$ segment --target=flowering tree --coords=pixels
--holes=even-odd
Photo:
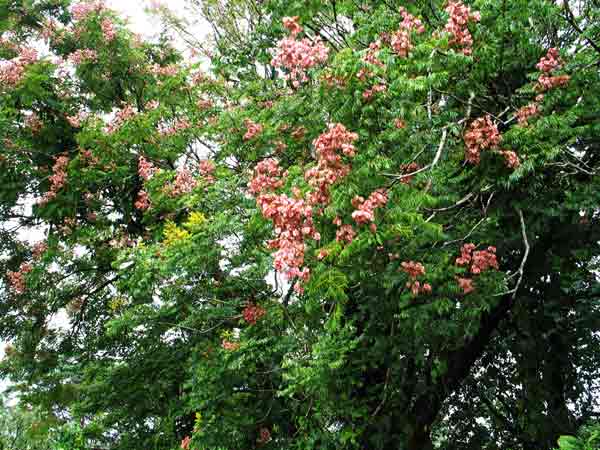
[[[573,433],[598,413],[598,217],[598,110],[599,12],[592,2],[513,1],[415,1],[398,8],[389,2],[320,1],[300,2],[225,0],[196,5],[213,27],[214,37],[199,50],[210,57],[210,71],[202,72],[200,59],[184,57],[164,38],[153,44],[138,37],[100,0],[76,3],[49,1],[12,3],[3,10],[0,71],[1,213],[4,284],[0,292],[0,336],[10,342],[0,370],[14,381],[22,403],[36,405],[50,428],[76,421],[89,448],[312,449],[551,448],[561,434]],[[29,243],[18,230],[28,230],[44,237]],[[184,33],[183,22],[168,18],[172,29]]]

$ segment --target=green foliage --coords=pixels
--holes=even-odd
[[[411,50],[405,57],[395,49],[404,18],[392,1],[188,0],[189,16],[180,19],[163,7],[157,9],[166,30],[156,42],[140,41],[111,10],[95,4],[84,14],[67,1],[42,1],[0,1],[0,74],[16,75],[15,81],[0,76],[0,338],[10,343],[0,364],[0,376],[8,378],[19,404],[0,411],[0,448],[41,449],[171,450],[188,445],[188,449],[510,449],[553,448],[586,450],[597,447],[598,427],[577,428],[598,414],[600,359],[599,259],[600,81],[597,68],[600,40],[600,13],[596,1],[571,2],[478,0],[466,2],[482,19],[468,23],[473,53],[463,53],[447,31],[447,2],[417,0],[403,6],[424,24],[424,33],[410,32]],[[297,39],[319,37],[330,52],[326,62],[308,67],[298,84],[271,61],[281,40],[290,34],[281,20],[295,16],[303,29]],[[503,138],[497,147],[482,150],[479,163],[464,160],[472,122],[488,115]],[[334,124],[341,124],[357,138],[327,162],[315,142]],[[562,63],[550,74],[570,76],[562,85],[544,91],[536,63],[554,46]],[[259,163],[276,158],[281,182],[269,192],[248,192]],[[209,58],[187,57],[166,39],[167,31],[175,31]],[[196,42],[187,27],[197,19],[212,25],[207,42]],[[25,62],[17,56],[42,40],[46,39],[49,53]],[[359,221],[375,191],[386,199]],[[533,104],[538,111],[523,124],[521,107]],[[329,186],[315,186],[314,171],[325,179],[336,178]],[[286,265],[306,271],[286,279]],[[519,166],[509,167],[506,151],[514,152]],[[27,234],[43,236],[43,246],[32,243]]]

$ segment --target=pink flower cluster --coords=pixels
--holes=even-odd
[[[121,109],[116,112],[114,118],[107,126],[105,131],[109,134],[116,132],[126,121],[135,116],[136,116],[137,112],[132,105],[127,104]]]
[[[259,320],[266,314],[266,310],[259,305],[251,304],[244,308],[243,312],[242,312],[244,320],[248,323],[252,325],[256,324],[258,320]]]
[[[284,273],[289,280],[297,277],[302,281],[309,280],[309,268],[302,268],[306,249],[305,238],[312,238],[319,241],[320,236],[314,227],[312,216],[312,206],[300,198],[299,190],[295,190],[295,198],[291,198],[284,194],[279,195],[267,192],[277,189],[283,184],[280,178],[283,175],[277,161],[273,159],[267,159],[258,163],[255,169],[253,178],[249,183],[249,191],[258,196],[256,200],[264,217],[272,221],[275,228],[276,238],[268,242],[269,248],[276,249],[274,256],[274,268],[278,271]],[[297,292],[303,291],[299,280],[294,287]]]
[[[378,58],[378,54],[382,47],[382,43],[381,40],[376,40],[370,44],[368,49],[363,59],[365,62],[382,68],[385,67],[384,63]]]
[[[262,427],[259,431],[259,436],[257,439],[258,444],[262,445],[266,444],[271,441],[271,433],[268,428]]]
[[[294,287],[297,292],[303,292],[302,283],[308,280],[310,276],[309,268],[303,267],[306,248],[306,239],[320,240],[320,235],[313,223],[313,208],[329,202],[329,188],[340,178],[347,175],[350,169],[342,160],[342,155],[352,157],[355,153],[353,142],[358,138],[358,134],[349,132],[342,124],[331,124],[328,131],[321,135],[313,142],[317,157],[317,166],[305,171],[305,177],[313,189],[307,196],[307,200],[302,199],[302,195],[299,189],[293,188],[294,197],[291,198],[284,194],[278,195],[271,192],[283,186],[281,177],[285,176],[275,159],[267,159],[256,165],[253,177],[249,184],[249,191],[257,196],[257,202],[264,217],[273,221],[276,238],[268,242],[269,247],[277,250],[274,255],[274,269],[284,273],[288,279],[299,278]],[[351,242],[355,234],[351,225],[341,226],[341,220],[335,224],[340,228],[337,234],[339,240]],[[376,204],[380,201],[378,197],[370,200]]]
[[[86,119],[88,115],[84,112],[78,112],[78,113],[71,116],[66,116],[66,119],[72,127],[76,128],[80,128],[81,126],[82,121]]]
[[[191,437],[189,436],[187,436],[181,441],[180,448],[184,450],[188,450],[191,443]]]
[[[425,268],[421,263],[412,261],[406,261],[401,263],[401,270],[407,273],[409,277],[409,281],[406,283],[406,287],[411,290],[412,294],[416,296],[422,293],[431,293],[432,289],[431,285],[428,283],[421,284],[417,279],[420,275],[421,276],[425,275]]]
[[[148,161],[141,155],[138,162],[138,174],[144,181],[148,181],[158,170],[152,163]]]
[[[520,166],[520,161],[516,152],[509,150],[503,150],[499,152],[503,157],[504,157],[506,166],[512,169],[514,169]]]
[[[371,222],[371,227],[372,231],[376,231],[376,225],[373,223],[375,218],[375,210],[378,208],[386,205],[388,200],[387,192],[382,189],[374,191],[366,200],[363,197],[357,196],[351,201],[356,210],[352,213],[352,217],[357,224],[365,224]]]
[[[216,168],[214,163],[209,160],[202,160],[199,164],[199,169],[200,175],[204,177],[205,181],[209,183],[214,183],[215,179],[213,174],[214,174]]]
[[[42,256],[47,250],[48,249],[48,245],[45,241],[41,241],[37,243],[32,247],[32,256],[34,260],[39,260]]]
[[[400,179],[400,183],[409,185],[413,181],[414,175],[409,175],[415,172],[421,168],[419,164],[415,162],[410,162],[412,163],[405,164],[401,164],[400,167],[402,174],[407,175],[408,175]]]
[[[151,205],[150,200],[148,194],[145,190],[140,190],[138,193],[137,198],[134,204],[134,207],[139,210],[144,211],[150,207]]]
[[[315,190],[309,194],[309,201],[313,204],[328,204],[330,198],[329,189],[336,181],[348,175],[351,167],[343,162],[342,155],[352,158],[355,154],[354,142],[358,139],[358,133],[349,132],[342,124],[330,124],[328,131],[320,135],[313,143],[316,152],[317,160],[317,166],[306,171],[305,178]]]
[[[368,101],[369,100],[377,93],[383,92],[386,91],[387,87],[385,84],[378,83],[380,84],[375,84],[373,87],[368,89],[364,91],[362,95],[364,99]]]
[[[24,293],[26,289],[25,275],[33,270],[33,268],[30,264],[26,263],[22,263],[18,271],[8,271],[7,273],[9,284],[12,290],[18,295],[20,295]]]
[[[340,242],[351,243],[356,235],[356,231],[354,230],[352,226],[347,224],[341,225],[341,221],[338,226],[339,227],[336,233],[336,241]]]
[[[450,36],[449,44],[460,49],[464,55],[470,55],[472,52],[473,39],[468,27],[469,22],[479,22],[481,17],[479,12],[471,12],[470,7],[465,5],[461,0],[454,1],[450,0],[445,10],[449,15],[448,21],[444,29]]]
[[[236,342],[232,342],[226,339],[223,339],[221,344],[223,349],[227,351],[235,351],[239,349],[240,345],[240,344]]]
[[[533,102],[519,109],[516,113],[517,120],[519,125],[523,126],[527,126],[529,118],[537,116],[540,112],[538,103]]]
[[[178,74],[179,72],[179,67],[176,65],[160,66],[159,64],[155,64],[151,67],[150,72],[153,74],[159,76],[174,76]]]
[[[205,99],[201,98],[196,102],[196,106],[201,110],[205,110],[210,109],[214,107],[214,102],[210,99]]]
[[[171,124],[162,123],[158,125],[158,131],[161,136],[173,136],[179,132],[190,128],[191,124],[187,118],[178,118]]]
[[[76,4],[72,6],[71,11],[74,20],[77,21],[86,20],[87,16],[93,13],[98,13],[105,9],[104,1],[99,0],[95,1],[91,1],[81,2]]]
[[[39,204],[44,205],[49,201],[55,198],[59,190],[66,184],[67,176],[66,170],[69,160],[67,156],[61,156],[57,158],[53,167],[53,174],[49,177],[50,185],[50,190],[44,194],[44,196],[40,199]]]
[[[269,190],[273,191],[279,188],[283,185],[283,181],[281,179],[282,175],[282,171],[277,160],[273,158],[269,158],[259,162],[254,169],[254,175],[248,185],[250,192],[254,195],[259,194],[266,190]]]
[[[284,17],[282,20],[283,26],[289,31],[291,36],[296,36],[301,32],[303,31],[303,28],[299,25],[298,20],[299,20],[299,16],[296,16],[292,17]]]
[[[107,17],[102,20],[101,24],[101,28],[104,38],[107,42],[110,42],[115,39],[116,35],[116,31],[113,23],[111,19]]]
[[[476,165],[480,162],[480,154],[482,150],[496,147],[500,142],[502,138],[497,127],[492,121],[490,116],[486,115],[473,121],[464,135],[464,140],[466,145],[465,160]]]
[[[175,180],[171,188],[170,193],[171,196],[178,196],[184,194],[189,193],[197,186],[197,182],[190,171],[184,168],[177,172]]]
[[[285,77],[291,80],[293,85],[297,87],[303,82],[308,81],[307,70],[325,62],[328,59],[329,49],[317,38],[313,41],[306,38],[300,40],[296,39],[299,32],[302,31],[302,27],[297,23],[296,18],[284,18],[284,26],[289,29],[291,35],[279,41],[276,53],[271,62],[274,67],[281,67],[286,69],[290,72]]]
[[[457,281],[460,288],[461,289],[463,290],[463,294],[468,294],[474,291],[475,289],[473,285],[473,280],[469,278],[467,278],[457,277]]]
[[[404,58],[409,56],[410,51],[413,47],[411,40],[411,32],[416,30],[416,33],[421,34],[425,32],[425,28],[422,23],[421,20],[410,14],[405,8],[401,7],[400,12],[403,18],[402,22],[400,24],[400,28],[391,38],[391,46],[395,53]]]
[[[310,274],[309,269],[303,266],[306,247],[305,240],[309,238],[320,241],[320,235],[314,226],[312,206],[301,198],[291,198],[284,194],[263,194],[256,199],[264,217],[272,221],[275,228],[276,238],[268,242],[269,248],[276,249],[274,256],[274,269],[285,274],[288,279],[297,277],[303,281],[308,281]],[[296,283],[296,290],[301,291],[300,283]]]
[[[56,35],[58,30],[58,26],[57,21],[53,19],[49,19],[42,23],[42,27],[40,31],[40,35],[44,41],[44,42],[49,43],[52,38]]]
[[[559,55],[557,48],[550,48],[545,57],[544,55],[536,65],[536,68],[542,72],[547,73],[551,73],[552,71],[560,69],[562,66],[562,62]]]
[[[0,65],[0,84],[14,87],[20,82],[28,65],[35,63],[38,59],[38,54],[36,50],[28,48],[20,48],[18,56],[10,60],[2,62]]]
[[[489,247],[485,250],[475,251],[476,246],[471,243],[465,244],[461,247],[461,256],[456,259],[456,265],[470,267],[471,273],[477,275],[491,269],[498,270],[499,267],[496,256],[496,248],[492,246]],[[466,278],[458,278],[458,282],[464,294],[468,294],[474,290],[473,285],[473,280]]]
[[[249,140],[253,138],[259,134],[263,131],[263,127],[261,124],[253,122],[251,119],[245,119],[244,123],[246,127],[246,132],[243,137],[244,140]]]
[[[75,65],[80,65],[84,63],[95,62],[97,61],[97,51],[90,49],[78,49],[72,53],[68,56],[68,60]]]
[[[551,73],[556,70],[560,69],[562,66],[562,62],[556,48],[550,48],[548,51],[546,56],[541,58],[535,67],[544,73],[538,78],[538,90],[545,91],[560,87],[564,87],[570,80],[570,75],[564,75],[552,76]]]
[[[158,100],[154,99],[149,101],[145,104],[145,108],[149,110],[153,110],[157,109],[160,105],[160,103]]]

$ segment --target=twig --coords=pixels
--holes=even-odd
[[[487,219],[487,217],[483,217],[483,218],[479,220],[475,226],[462,238],[461,239],[457,239],[445,242],[442,246],[443,247],[444,247],[456,242],[460,242],[464,241],[470,237],[479,225]]]
[[[474,194],[471,192],[454,204],[450,206],[441,208],[429,209],[427,210],[431,211],[440,212],[449,210],[459,206],[465,203],[472,198]]]
[[[526,228],[522,212],[519,208],[518,212],[520,220],[522,236],[525,248],[524,256],[523,257],[519,268],[517,272],[520,275],[514,288],[508,291],[494,295],[497,296],[503,296],[508,294],[512,294],[512,299],[514,300],[523,278],[524,272],[524,267],[530,252],[530,245],[527,237]]]
[[[446,142],[448,129],[448,126],[444,126],[442,136],[435,157],[431,163],[413,172],[406,174],[401,175],[393,174],[382,174],[385,176],[390,176],[394,177],[394,181],[392,185],[398,181],[407,178],[411,177],[417,174],[433,168],[438,162],[440,158]]]

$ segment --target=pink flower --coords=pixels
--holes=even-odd
[[[273,158],[269,158],[262,161],[257,164],[254,170],[254,176],[250,181],[248,185],[250,192],[255,195],[269,190],[273,191],[279,188],[283,185],[283,181],[281,179],[282,175],[282,171],[278,164],[277,160]]]
[[[197,182],[192,175],[190,171],[184,168],[178,171],[175,180],[174,184],[170,193],[171,196],[176,196],[184,194],[189,193],[197,186]]]
[[[134,204],[135,208],[140,210],[143,211],[147,209],[151,206],[150,200],[147,192],[141,189],[138,193],[137,198]]]
[[[373,87],[363,92],[363,98],[366,100],[370,100],[374,94],[386,91],[387,87],[383,84],[375,84]]]
[[[461,249],[461,256],[456,259],[456,265],[471,265],[470,271],[474,274],[479,274],[492,268],[497,270],[499,268],[495,252],[496,252],[496,248],[492,246],[488,247],[486,250],[474,251],[476,245],[472,244],[464,244]]]
[[[33,134],[35,134],[39,132],[42,128],[43,127],[43,123],[39,117],[35,112],[34,112],[29,115],[26,116],[24,122],[25,126],[30,129]]]
[[[543,75],[538,78],[538,89],[544,91],[551,90],[559,87],[563,87],[567,85],[570,80],[570,75],[548,76]]]
[[[157,109],[160,105],[159,101],[155,99],[148,101],[145,106],[145,108],[149,110],[153,110]]]
[[[69,160],[67,156],[61,156],[55,159],[55,163],[53,166],[53,174],[49,177],[50,185],[50,190],[44,194],[44,196],[40,199],[39,204],[42,205],[55,198],[59,190],[66,184],[67,176],[66,170]]]
[[[244,320],[248,323],[252,325],[256,324],[258,320],[262,318],[266,313],[265,309],[258,305],[251,304],[246,306],[242,313]]]
[[[229,341],[225,339],[223,339],[222,344],[222,348],[228,351],[235,351],[239,349],[240,345],[239,343]]]
[[[481,18],[479,12],[471,12],[470,7],[465,5],[461,0],[456,1],[449,1],[445,9],[449,16],[448,21],[444,29],[450,36],[449,44],[460,49],[464,55],[470,55],[472,52],[473,39],[468,27],[469,22],[479,22]]]
[[[68,60],[75,65],[80,65],[84,63],[92,63],[97,61],[97,51],[90,49],[78,49],[69,55]]]
[[[384,63],[378,58],[379,51],[381,50],[382,44],[380,40],[371,43],[363,59],[364,62],[380,67],[385,67]]]
[[[268,242],[269,248],[276,249],[273,266],[276,270],[285,274],[288,279],[298,277],[304,280],[308,280],[309,274],[307,269],[302,267],[304,263],[304,256],[306,248],[305,240],[309,238],[320,240],[320,235],[314,227],[312,215],[312,206],[300,198],[290,198],[284,194],[280,195],[268,193],[259,195],[257,202],[265,218],[269,219],[273,222],[276,233],[276,238]]]
[[[477,119],[472,122],[464,136],[464,140],[466,145],[465,158],[469,163],[478,164],[480,160],[480,152],[485,149],[489,149],[498,146],[502,138],[496,125],[492,122],[491,118],[488,114],[487,116]]]
[[[127,104],[121,109],[116,112],[114,118],[107,126],[105,131],[109,134],[111,134],[119,130],[124,123],[128,120],[136,116],[137,112],[132,105]]]
[[[254,122],[250,119],[245,119],[244,123],[246,127],[247,130],[243,137],[243,139],[247,141],[253,138],[259,134],[263,131],[263,129],[262,125]]]
[[[327,60],[329,52],[328,48],[322,44],[318,37],[313,41],[306,38],[299,40],[296,39],[297,35],[302,29],[293,18],[284,18],[284,24],[291,32],[291,36],[283,39],[279,41],[275,55],[271,62],[274,67],[282,67],[289,71],[286,78],[291,80],[294,86],[298,86],[303,82],[309,80],[305,72],[309,69],[323,63]]]
[[[463,294],[466,295],[474,291],[475,289],[473,286],[473,280],[471,279],[458,277],[457,279],[459,287],[463,290]]]
[[[191,128],[191,123],[185,118],[177,118],[174,122],[170,124],[162,123],[158,125],[158,131],[161,136],[172,136],[176,134],[181,131]]]
[[[148,161],[141,155],[138,162],[138,175],[145,181],[149,180],[157,171],[157,169],[152,163]]]
[[[48,248],[48,244],[44,241],[40,241],[33,246],[32,251],[32,256],[34,260],[38,260],[41,259],[42,255],[46,252]]]
[[[343,162],[342,155],[350,158],[355,155],[355,148],[353,143],[358,139],[358,134],[350,132],[341,124],[330,124],[327,132],[320,135],[313,143],[317,157],[317,166],[310,169],[305,172],[305,178],[308,182],[315,190],[309,194],[309,201],[313,204],[325,204],[329,202],[329,188],[338,180],[346,176],[350,171],[350,167]]]
[[[417,282],[417,277],[425,275],[425,270],[424,266],[420,263],[412,261],[405,262],[401,262],[401,270],[407,273],[409,277],[409,281],[406,283],[406,287],[411,290],[412,294],[416,296],[422,293],[426,293],[427,294],[431,293],[432,289],[431,285],[427,283],[421,284],[418,280]]]
[[[209,183],[213,183],[215,180],[213,174],[216,168],[214,163],[212,161],[208,160],[202,160],[199,164],[199,170],[200,174],[204,177],[205,181]]]
[[[113,22],[108,18],[104,18],[101,23],[101,27],[103,35],[106,41],[110,42],[111,41],[115,39],[116,35],[116,31]]]
[[[34,63],[38,60],[38,54],[35,49],[25,48],[21,48],[17,57],[10,60],[1,62],[0,65],[0,85],[6,85],[12,87],[16,86],[20,82],[24,75],[26,67]]]
[[[76,128],[80,128],[81,126],[82,121],[86,119],[88,115],[84,112],[81,111],[76,114],[70,116],[66,116],[66,119],[72,127]]]
[[[321,249],[318,253],[317,257],[319,260],[323,260],[324,259],[329,255],[329,251],[325,249]]]
[[[159,64],[155,64],[151,67],[150,72],[158,76],[174,76],[178,74],[179,72],[179,67],[176,65],[160,66]]]
[[[520,163],[518,156],[514,151],[506,150],[504,150],[499,152],[505,159],[506,166],[512,169],[519,167]]]
[[[517,120],[519,125],[524,126],[528,125],[528,119],[537,116],[539,113],[539,105],[536,103],[531,103],[519,109],[516,113]]]
[[[541,58],[539,62],[536,64],[536,68],[543,72],[548,74],[553,71],[562,68],[562,63],[557,48],[550,48],[545,56]]]
[[[19,295],[23,294],[26,290],[26,286],[25,275],[33,270],[33,268],[30,264],[26,263],[22,263],[18,271],[8,271],[7,274],[9,285],[14,292]]]
[[[425,29],[421,21],[406,11],[402,6],[400,10],[403,20],[400,24],[400,28],[391,38],[390,44],[395,53],[404,58],[408,57],[409,53],[412,48],[411,37],[411,32],[414,31],[419,34],[423,33]]]
[[[301,27],[298,22],[299,17],[297,16],[293,16],[295,17],[284,17],[282,20],[284,27],[287,28],[292,36],[295,36],[304,30]]]
[[[91,1],[81,2],[73,5],[71,9],[71,13],[75,21],[85,20],[90,14],[94,13],[98,13],[102,11],[106,8],[103,1],[97,0],[99,1]]]
[[[401,263],[402,270],[408,274],[410,278],[416,279],[417,277],[425,274],[425,270],[424,266],[420,263],[412,261],[405,262]]]
[[[341,226],[340,226],[336,233],[336,241],[340,242],[351,243],[356,235],[356,233],[351,225],[343,225]]]
[[[188,450],[191,442],[191,440],[190,436],[186,436],[181,442],[181,446],[180,444],[181,449],[186,450]]]
[[[355,198],[356,201],[353,201],[353,204],[357,209],[352,213],[352,217],[357,224],[363,224],[374,221],[375,213],[376,209],[385,205],[388,199],[386,191],[381,189],[372,193],[365,202],[361,197]]]

